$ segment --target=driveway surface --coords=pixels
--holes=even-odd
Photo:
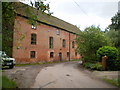
[[[28,66],[16,67],[13,69],[3,70],[3,74],[6,75],[12,79],[16,81],[20,89],[21,88],[116,88],[116,87],[101,80],[92,75],[91,72],[84,69],[80,67],[80,63],[79,65],[78,61],[74,61],[72,62],[67,62],[54,64],[38,65],[32,65]]]
[[[63,63],[48,67],[43,68],[39,73],[36,78],[35,81],[34,86],[33,84],[32,88],[115,88],[115,87],[111,85],[99,80],[95,78],[92,77],[94,76],[90,76],[90,74],[83,72],[85,71],[79,70],[81,69],[77,67],[78,65],[78,63],[76,62],[65,62],[67,63]]]

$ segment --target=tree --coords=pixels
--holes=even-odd
[[[107,30],[106,34],[112,42],[112,45],[118,48],[120,47],[120,13],[117,13],[116,15],[111,18],[111,20],[112,24],[107,27],[108,31]]]
[[[111,29],[119,30],[120,28],[120,13],[117,13],[116,15],[111,18],[112,24],[110,26]]]
[[[116,15],[111,18],[111,20],[112,24],[108,26],[108,30],[110,31],[106,32],[107,35],[112,42],[112,45],[116,47],[119,51],[119,61],[120,59],[120,13],[117,13]]]
[[[96,51],[101,47],[109,44],[108,40],[105,35],[103,31],[102,33],[99,27],[91,26],[87,28],[79,34],[79,36],[76,40],[77,46],[78,46],[76,50],[77,50],[77,52],[81,54],[86,62],[87,60],[88,62],[88,60],[92,62],[95,61],[96,61]]]

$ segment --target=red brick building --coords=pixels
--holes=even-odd
[[[16,14],[14,26],[13,45],[13,56],[16,60],[19,63],[28,62],[32,62],[51,61],[59,61],[66,60],[79,59],[80,57],[80,55],[75,51],[76,47],[75,40],[77,36],[76,34],[80,32],[80,30],[75,26],[71,24],[57,18],[52,16],[50,16],[44,13],[44,14],[29,6],[21,3],[17,3],[17,5],[22,5],[25,7],[29,7],[30,10],[33,10],[35,15],[37,15],[37,19],[34,20],[38,23],[36,24],[38,25],[34,26],[28,23],[28,19],[30,18],[30,14],[29,16],[28,13],[25,13],[25,9],[22,8],[24,7],[18,8],[16,10]]]

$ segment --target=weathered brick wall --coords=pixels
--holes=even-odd
[[[37,29],[35,30],[31,28],[32,25],[28,23],[28,20],[22,17],[16,16],[15,23],[14,33],[13,48],[13,56],[17,61],[18,63],[22,62],[31,62],[48,61],[58,61],[59,59],[59,54],[61,51],[62,55],[62,60],[69,60],[69,57],[67,57],[67,52],[69,52],[69,33],[65,31],[61,30],[60,31],[60,35],[57,35],[56,32],[58,29],[47,25],[41,24],[37,25]],[[72,49],[72,42],[76,37],[76,35],[71,33],[70,34],[70,53],[71,59],[79,59],[80,57],[80,55],[75,56],[75,52],[76,44],[74,49],[73,47]],[[37,44],[35,45],[31,45],[31,33],[36,33],[37,35]],[[54,40],[54,47],[53,49],[49,49],[49,37],[51,37],[52,36]],[[30,51],[36,51],[36,58],[32,59],[30,57]],[[66,46],[64,49],[62,46],[62,40],[65,39],[66,41]],[[54,52],[54,58],[50,58],[50,52]]]

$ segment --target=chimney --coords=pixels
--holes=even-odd
[[[120,0],[118,3],[118,13],[120,13]]]

